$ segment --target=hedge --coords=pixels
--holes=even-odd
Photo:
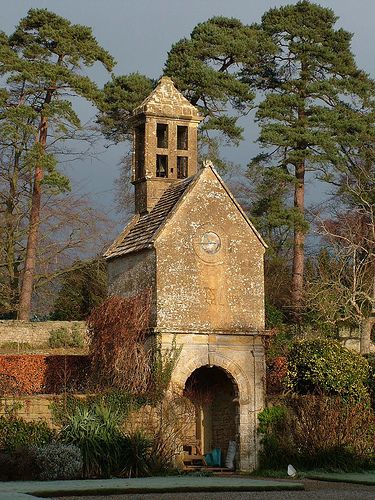
[[[295,341],[288,354],[287,360],[288,366],[288,386],[294,392],[300,394],[316,394],[337,395],[356,399],[358,401],[364,401],[369,399],[368,382],[370,367],[366,359],[358,353],[348,349],[335,340],[323,338],[316,338]]]
[[[58,394],[68,391],[70,392],[83,390],[87,383],[90,370],[90,357],[86,355],[79,356],[77,355],[27,355],[0,355],[0,394],[6,395],[51,394]]]

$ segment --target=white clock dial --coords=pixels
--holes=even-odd
[[[201,246],[204,251],[209,254],[213,254],[217,253],[220,249],[221,245],[221,241],[219,236],[214,232],[212,231],[208,231],[202,235],[201,242]]]

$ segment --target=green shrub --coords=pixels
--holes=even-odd
[[[367,384],[369,373],[369,364],[362,356],[344,347],[337,341],[321,338],[296,341],[292,346],[287,357],[288,366],[287,385],[293,392],[300,394],[317,394],[338,395],[348,398],[353,398],[359,401],[368,401],[369,395]]]
[[[81,476],[83,465],[80,449],[75,445],[56,442],[41,446],[35,447],[31,450],[38,469],[37,479],[44,480],[67,480],[77,478]]]
[[[140,477],[150,475],[152,468],[151,452],[153,447],[153,440],[142,431],[138,430],[125,436],[124,449],[124,466],[123,473],[129,477]]]
[[[14,457],[9,453],[4,452],[0,452],[0,481],[8,481],[15,480],[15,473],[16,465]]]
[[[10,416],[0,416],[0,449],[7,451],[12,451],[24,446],[37,445],[44,445],[52,442],[55,438],[56,434],[48,425],[45,421],[33,422],[28,422],[21,418],[12,415]]]
[[[77,326],[74,324],[70,332],[66,327],[61,327],[51,331],[50,333],[48,342],[50,347],[54,348],[69,347],[75,347],[79,348],[84,346],[84,340],[82,335]]]
[[[261,469],[283,469],[289,463],[296,463],[294,455],[293,446],[289,430],[289,414],[286,407],[282,406],[274,406],[265,409],[259,413],[258,418],[259,423],[258,432],[263,435],[261,439],[262,447],[259,459]]]
[[[266,328],[277,328],[281,327],[285,319],[284,314],[281,309],[280,309],[271,303],[267,301],[266,300],[265,306]]]
[[[137,409],[145,403],[144,398],[139,398],[127,392],[115,389],[109,390],[99,394],[89,395],[84,398],[75,397],[71,395],[64,397],[53,402],[50,407],[54,424],[61,427],[65,426],[78,408],[83,409],[91,409],[95,406],[102,406],[114,411],[119,415],[119,421],[123,423],[131,411]]]
[[[84,345],[84,339],[82,334],[77,325],[73,325],[71,332],[71,346],[73,347],[77,347],[82,348]]]
[[[123,422],[123,415],[121,410],[108,406],[102,403],[88,401],[82,404],[77,404],[67,416],[65,425],[61,430],[59,436],[61,441],[69,444],[73,444],[79,448],[81,452],[83,461],[83,472],[85,477],[94,477],[98,476],[107,477],[118,474],[121,471],[122,465],[124,442],[124,437],[121,431],[120,427]]]
[[[267,344],[267,359],[272,359],[276,357],[283,356],[287,355],[295,339],[297,334],[296,329],[293,325],[285,325],[277,329],[276,333],[269,337]]]
[[[259,424],[258,431],[263,434],[268,434],[272,432],[275,427],[284,422],[287,415],[287,409],[283,406],[272,406],[264,409],[263,411],[259,413],[258,418]]]
[[[36,348],[34,346],[28,342],[26,342],[8,341],[1,344],[0,349],[3,350],[10,352],[22,352],[29,351]]]
[[[0,481],[31,480],[42,480],[73,479],[81,476],[82,466],[82,460],[80,451],[77,447],[56,442],[40,446],[28,446],[20,447],[12,451],[4,452],[0,453]]]
[[[20,447],[15,450],[6,453],[1,457],[0,469],[4,475],[8,476],[8,480],[38,480],[39,468],[35,460],[35,457],[33,451],[33,447],[23,446],[25,447]]]

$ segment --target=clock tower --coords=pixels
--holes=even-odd
[[[257,231],[212,165],[197,169],[197,127],[201,119],[197,109],[179,93],[170,79],[164,76],[155,89],[133,113],[134,131],[133,182],[135,189],[135,215],[106,253],[110,294],[132,298],[152,295],[148,333],[165,351],[175,343],[182,349],[171,376],[174,389],[189,394],[195,391],[210,395],[210,403],[199,406],[194,424],[194,440],[184,443],[188,449],[206,453],[215,448],[220,448],[224,463],[228,450],[236,449],[235,468],[249,471],[256,467],[259,444],[257,433],[257,416],[264,406],[265,360],[262,338],[264,334],[264,292],[263,259],[266,245]]]

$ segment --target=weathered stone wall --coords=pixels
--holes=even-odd
[[[236,407],[229,391],[227,387],[224,384],[221,391],[217,393],[215,398],[212,403],[212,445],[221,449],[223,466],[225,463],[225,459],[228,449],[229,441],[238,441],[238,436]]]
[[[215,448],[220,448],[222,457],[222,464],[224,465],[229,443],[231,441],[237,442],[239,430],[238,423],[238,389],[234,381],[229,377],[225,371],[216,367],[208,367],[207,366],[199,369],[193,373],[192,378],[187,381],[187,390],[192,392],[192,396],[194,399],[194,391],[198,399],[197,410],[197,433],[199,437],[200,448],[204,454]]]
[[[161,330],[178,331],[255,331],[264,329],[264,307],[263,262],[264,247],[235,204],[231,200],[223,186],[210,168],[206,168],[197,182],[180,205],[178,211],[167,223],[155,243],[157,259],[157,328]],[[215,253],[209,253],[202,250],[202,239],[208,234],[217,235],[220,239],[220,249]]]
[[[0,415],[4,415],[6,409],[16,408],[16,414],[28,421],[46,420],[52,426],[52,417],[50,407],[56,396],[52,395],[40,395],[36,396],[23,396],[0,398]]]
[[[36,346],[42,344],[47,344],[51,331],[56,330],[60,328],[64,328],[71,332],[73,327],[78,330],[87,341],[86,334],[86,325],[84,321],[57,321],[35,322],[29,322],[14,320],[0,320],[0,346],[6,343],[12,342],[23,343],[28,343]]]
[[[125,422],[125,429],[130,432],[141,429],[154,435],[163,429],[166,438],[172,439],[171,444],[174,436],[178,448],[184,444],[193,442],[195,434],[195,419],[194,406],[187,401],[180,401],[179,398],[174,398],[168,397],[162,405],[157,405],[156,407],[144,406],[137,410],[130,413]],[[6,397],[0,398],[0,415],[4,415],[7,409],[15,408],[16,414],[29,422],[43,420],[53,427],[51,404],[55,401],[61,400],[62,396],[47,394],[45,395]],[[87,396],[80,394],[74,396],[83,399]],[[174,435],[171,431],[172,426],[176,429]]]
[[[346,347],[357,352],[362,352],[361,345],[361,332],[359,328],[342,327],[339,331],[339,338],[341,343]],[[368,352],[375,353],[375,343],[369,340],[368,345]],[[374,323],[375,326],[375,320]]]
[[[124,297],[133,297],[143,292],[148,289],[152,291],[151,306],[151,327],[154,324],[156,315],[156,294],[155,290],[156,274],[156,259],[154,250],[148,250],[141,252],[132,254],[107,261],[109,289],[109,295],[118,295]]]

